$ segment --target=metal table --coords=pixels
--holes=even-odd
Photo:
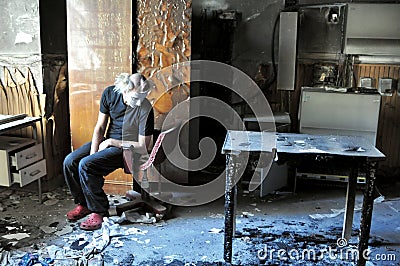
[[[0,115],[0,135],[13,131],[28,127],[32,127],[33,131],[33,137],[38,143],[37,127],[36,123],[40,121],[41,132],[43,132],[42,123],[42,118],[40,117],[31,117],[24,115]],[[38,182],[38,191],[39,201],[41,204],[42,198],[41,181],[41,177],[37,180]]]
[[[368,243],[371,224],[373,204],[373,194],[375,187],[375,174],[377,161],[385,159],[385,155],[383,154],[364,138],[357,136],[344,136],[316,135],[285,133],[276,133],[237,131],[228,131],[222,151],[227,156],[226,163],[225,212],[225,221],[224,260],[231,264],[232,254],[232,243],[235,220],[235,212],[234,207],[236,203],[236,183],[240,176],[234,176],[237,174],[235,169],[239,166],[240,162],[236,157],[242,153],[256,151],[273,153],[275,149],[277,153],[288,160],[294,160],[308,156],[322,156],[326,155],[340,158],[346,160],[350,169],[347,189],[345,215],[342,234],[342,238],[347,240],[350,238],[354,211],[356,183],[358,174],[358,167],[366,166],[366,181],[367,185],[364,194],[360,230],[359,247],[358,245],[359,254],[365,254],[363,253],[368,247]],[[357,265],[365,265],[366,261],[364,257],[360,255]],[[275,142],[270,139],[271,134],[273,134]],[[252,147],[252,149],[246,149],[246,147]]]

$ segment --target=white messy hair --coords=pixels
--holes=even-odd
[[[135,88],[137,89],[137,92],[141,93],[146,92],[150,89],[150,85],[149,83],[143,75],[139,73],[135,73],[130,76],[130,80]]]
[[[118,75],[117,75],[115,79],[114,86],[115,84],[114,90],[119,93],[121,93],[121,94],[130,90],[133,88],[133,84],[131,80],[130,79],[130,74],[128,73],[122,73]]]

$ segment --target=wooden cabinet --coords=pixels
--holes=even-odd
[[[21,187],[26,185],[46,175],[46,160],[44,159],[42,145],[37,143],[34,139],[16,137],[0,136],[0,186],[10,186],[15,183],[20,184]]]

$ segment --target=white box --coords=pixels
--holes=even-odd
[[[327,92],[323,89],[304,87],[302,90],[299,109],[299,129],[300,133],[327,135],[339,135],[362,136],[370,140],[370,141],[375,146],[377,133],[381,98],[381,94],[364,94],[333,92]]]

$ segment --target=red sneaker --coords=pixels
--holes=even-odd
[[[81,205],[77,205],[75,208],[67,213],[67,219],[71,221],[75,221],[80,219],[91,213],[93,213],[86,207]]]
[[[80,228],[84,230],[88,230],[90,231],[100,229],[103,221],[103,216],[97,213],[92,213],[88,218],[88,219],[80,224]]]

